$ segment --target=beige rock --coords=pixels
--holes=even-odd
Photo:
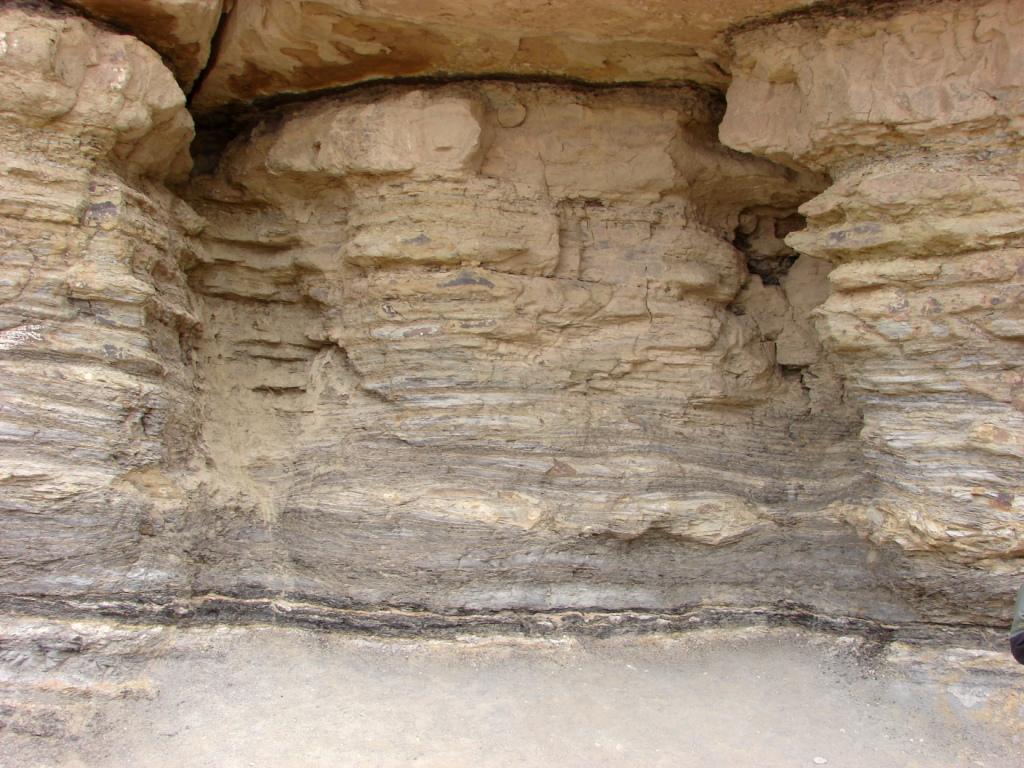
[[[864,413],[863,442],[868,468],[880,485],[873,496],[836,507],[837,513],[878,544],[894,543],[918,557],[938,555],[961,565],[955,572],[983,592],[1008,594],[1012,580],[1023,574],[1022,459],[1017,440],[1024,407],[1019,329],[1024,222],[1022,122],[1024,73],[1017,65],[1024,33],[1024,9],[1019,2],[942,3],[897,13],[886,19],[780,24],[739,36],[736,76],[728,92],[729,107],[719,133],[727,144],[788,163],[828,170],[835,184],[801,207],[808,227],[787,237],[787,243],[802,253],[833,262],[831,295],[814,313],[826,346]],[[936,581],[931,588],[953,594],[957,586]]]
[[[559,262],[558,218],[554,210],[538,198],[535,191],[512,183],[491,179],[473,179],[452,183],[396,182],[360,192],[348,218],[353,232],[342,253],[347,263],[366,269],[405,265],[431,267],[483,266],[503,272],[551,275]]]
[[[480,152],[480,103],[467,98],[453,97],[429,98],[423,91],[412,91],[400,96],[340,110],[327,108],[291,119],[275,138],[267,157],[267,168],[272,173],[322,174],[331,177],[409,173],[418,178],[463,176],[473,171]]]
[[[0,11],[0,106],[10,127],[21,126],[26,135],[55,124],[65,131],[80,133],[102,153],[111,153],[127,172],[164,178],[169,175],[180,179],[192,165],[187,148],[193,136],[193,122],[185,107],[185,96],[154,52],[134,38],[102,32],[81,19],[53,16],[41,16],[11,8]],[[87,143],[85,154],[94,151]]]
[[[731,306],[747,279],[744,257],[729,241],[741,209],[799,199],[805,182],[774,165],[728,152],[713,141],[714,101],[696,88],[618,89],[593,93],[567,87],[483,83],[368,91],[286,109],[231,145],[215,174],[192,185],[192,203],[208,220],[204,261],[191,272],[205,309],[199,352],[210,463],[202,491],[233,513],[219,524],[236,532],[214,542],[200,581],[222,590],[245,574],[251,583],[364,600],[476,606],[659,602],[699,593],[691,566],[736,582],[738,594],[767,594],[727,552],[729,547],[764,547],[764,558],[779,557],[786,515],[812,515],[859,481],[854,444],[856,416],[842,405],[825,368],[808,393],[797,374],[779,371],[772,342]],[[824,270],[802,265],[780,298],[790,324],[821,300]],[[856,556],[841,525],[829,521],[825,531],[801,522],[792,545],[820,537],[841,560]],[[621,559],[625,550],[643,553],[673,578],[652,586]],[[741,182],[738,189],[710,183],[716,174]],[[868,576],[854,590],[872,590]]]
[[[390,0],[327,0],[313,4],[290,0],[238,0],[227,14],[215,62],[196,98],[196,107],[203,110],[284,93],[300,93],[388,77],[458,74],[527,75],[556,76],[603,82],[640,81],[694,81],[720,86],[725,84],[728,49],[723,33],[741,22],[811,5],[810,0],[747,0],[725,4],[699,0],[654,0],[640,4],[592,0],[584,6],[567,0],[512,2],[505,0],[429,0],[413,3]],[[516,120],[514,109],[503,120]]]
[[[270,593],[282,604],[424,608],[441,613],[499,610],[805,606],[810,612],[893,621],[1001,622],[1010,582],[1022,574],[1024,274],[1019,3],[998,0],[823,9],[752,24],[748,18],[804,5],[796,2],[555,3],[239,0],[226,20],[218,52],[194,104],[208,115],[196,172],[189,176],[192,122],[176,80],[145,42],[30,2],[0,10],[0,376],[0,603],[171,612],[204,595],[248,611]],[[219,3],[83,3],[171,56],[184,83],[200,64]],[[274,107],[238,103],[399,76],[491,73],[656,83],[602,88],[506,81],[383,83]],[[736,37],[735,77],[728,76],[729,35]],[[713,89],[729,82],[727,114]]]
[[[856,157],[877,157],[877,147],[928,146],[937,149],[960,146],[966,137],[988,137],[1003,134],[1021,139],[1024,95],[1024,72],[1015,64],[1024,54],[1024,10],[1018,0],[968,0],[901,12],[882,19],[852,19],[825,24],[815,20],[767,26],[739,36],[728,97],[729,107],[719,132],[726,145],[786,162],[796,161],[820,169],[833,168]]]
[[[187,92],[207,63],[211,52],[211,42],[221,18],[223,0],[64,0],[65,4],[81,10],[94,18],[111,22],[121,29],[125,29],[160,53],[169,63],[182,88]]]
[[[199,319],[181,267],[190,257],[189,233],[196,234],[194,215],[157,180],[188,171],[192,123],[180,89],[154,52],[133,38],[109,33],[79,19],[6,8],[0,11],[0,248],[0,377],[4,394],[0,422],[3,440],[0,450],[1,557],[0,581],[4,595],[165,590],[182,582],[187,568],[181,556],[184,501],[125,482],[125,478],[159,468],[182,468],[193,450],[197,417],[187,347]]]
[[[828,298],[829,290],[827,276],[831,267],[828,262],[801,255],[782,278],[780,286],[766,285],[758,275],[752,275],[735,304],[752,317],[763,337],[775,342],[775,359],[781,365],[795,367],[811,366],[822,357],[821,345],[812,320],[812,312]]]
[[[628,540],[659,530],[682,540],[713,546],[720,546],[740,539],[756,530],[763,512],[756,506],[740,498],[722,494],[693,495],[683,499],[670,493],[655,493],[624,497],[613,500],[606,515],[572,521],[585,535],[608,534]],[[559,529],[568,532],[566,523],[562,523]]]

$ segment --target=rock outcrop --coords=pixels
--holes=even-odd
[[[575,78],[593,82],[694,81],[723,87],[728,81],[726,32],[736,24],[812,5],[813,0],[735,0],[725,3],[702,0],[647,0],[638,4],[613,0],[589,0],[584,6],[571,0],[474,0],[422,0],[412,3],[399,0],[324,0],[314,3],[291,0],[237,0],[225,18],[216,63],[195,99],[196,109],[207,110],[254,99],[302,93],[373,80],[403,77],[485,75]]]
[[[856,4],[856,19],[831,6],[773,18],[808,4],[782,0],[721,4],[519,3],[169,2],[69,2],[90,17],[28,0],[0,9],[0,234],[5,272],[0,284],[0,604],[174,617],[214,605],[243,615],[271,602],[280,613],[366,609],[404,623],[512,610],[780,611],[888,622],[1001,623],[1024,567],[1022,316],[1024,9],[1016,1]],[[185,93],[197,81],[191,106],[219,128],[197,143]],[[432,77],[351,87],[369,79]]]
[[[102,31],[79,18],[9,8],[0,11],[0,233],[4,276],[0,280],[0,351],[3,381],[0,475],[0,579],[5,593],[48,594],[139,591],[184,579],[189,568],[155,534],[173,537],[183,525],[179,491],[163,479],[162,470],[181,465],[193,449],[197,426],[189,338],[199,320],[182,271],[192,256],[189,240],[200,222],[161,182],[168,178],[184,179],[191,165],[188,150],[194,132],[183,94],[156,54],[134,38]]]
[[[879,495],[865,502],[840,505],[836,510],[876,543],[896,543],[914,563],[935,562],[958,576],[947,582],[930,574],[918,580],[917,590],[958,594],[971,583],[975,605],[1003,606],[1007,589],[1024,571],[1024,382],[1021,303],[1024,292],[1024,70],[1024,5],[1010,2],[946,3],[871,22],[835,22],[826,27],[796,23],[739,36],[736,68],[721,136],[730,146],[831,174],[835,183],[801,208],[809,225],[786,239],[797,251],[833,263],[830,298],[816,311],[819,328],[865,418],[861,436],[869,472],[879,481]]]
[[[770,335],[799,334],[813,305],[824,297],[825,274],[805,258],[785,286],[762,286],[747,310],[737,299],[748,277],[742,253],[729,242],[740,214],[748,208],[789,209],[814,192],[816,179],[728,151],[715,142],[716,103],[693,88],[600,91],[497,83],[369,92],[284,111],[235,141],[212,176],[195,179],[191,204],[207,220],[205,260],[191,274],[206,310],[198,361],[207,396],[205,438],[216,474],[206,486],[219,521],[199,580],[222,593],[236,586],[240,566],[259,585],[309,596],[450,608],[665,607],[698,601],[709,573],[730,602],[762,602],[780,595],[837,608],[848,600],[895,612],[887,598],[874,595],[872,574],[802,589],[768,560],[810,570],[820,556],[855,572],[867,555],[842,525],[820,522],[820,510],[860,484],[857,412],[843,404],[841,386],[817,347],[788,372],[778,367]],[[817,551],[798,566],[793,548]]]

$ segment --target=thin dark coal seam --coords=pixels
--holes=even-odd
[[[723,39],[730,44],[737,35],[780,24],[793,23],[814,24],[838,19],[845,20],[854,20],[868,17],[882,19],[890,18],[909,8],[933,6],[949,2],[951,0],[819,0],[821,1],[797,8],[793,8],[773,14],[755,17],[736,23],[723,32]]]
[[[189,627],[225,624],[244,626],[269,624],[334,632],[421,636],[471,631],[502,632],[509,634],[552,635],[670,634],[719,627],[763,626],[773,628],[797,627],[824,633],[857,635],[884,645],[893,641],[934,641],[940,638],[997,647],[1003,636],[1000,626],[954,622],[928,621],[885,622],[856,616],[820,614],[806,606],[778,604],[739,608],[724,606],[687,606],[663,609],[623,608],[492,609],[436,611],[417,606],[348,604],[335,606],[326,602],[302,600],[301,596],[264,595],[245,597],[203,592],[189,597],[97,596],[93,599],[15,596],[0,599],[0,608],[9,615],[40,616],[58,619],[92,618],[135,624]]]
[[[454,73],[441,71],[433,74],[372,78],[349,83],[301,92],[283,92],[277,95],[261,97],[242,103],[253,110],[262,110],[311,101],[330,96],[376,87],[394,85],[436,85],[467,82],[505,82],[527,84],[548,84],[583,90],[613,90],[623,88],[635,88],[668,89],[691,88],[712,94],[719,99],[723,98],[721,89],[689,79],[632,80],[598,81],[562,75],[546,74],[528,74],[500,71],[480,73]],[[214,117],[238,108],[238,104],[229,104],[198,115],[198,120],[208,117]]]

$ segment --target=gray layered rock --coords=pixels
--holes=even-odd
[[[738,39],[738,66],[720,136],[728,145],[831,174],[834,184],[801,207],[809,226],[786,239],[794,249],[832,263],[829,299],[815,312],[820,333],[864,415],[861,437],[868,473],[878,481],[878,493],[867,500],[838,505],[835,510],[874,542],[897,544],[917,572],[910,587],[1005,613],[1014,585],[1024,573],[1024,531],[1021,315],[1024,221],[1024,123],[1024,72],[1014,64],[1024,53],[1024,9],[1016,2],[944,4],[869,23],[835,22],[825,32],[811,24],[794,24],[753,32]]]
[[[0,467],[0,580],[5,594],[143,593],[183,584],[189,570],[174,540],[185,528],[183,492],[165,473],[185,464],[195,445],[198,424],[189,341],[199,319],[182,269],[191,258],[190,234],[198,232],[198,219],[160,180],[188,175],[192,122],[182,92],[154,52],[133,38],[107,33],[80,19],[5,9],[0,15],[0,101],[5,111],[0,126],[0,157],[3,278],[0,285],[0,345],[3,385]]]

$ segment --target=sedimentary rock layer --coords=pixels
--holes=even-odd
[[[1002,599],[1024,572],[1024,442],[1021,301],[1024,294],[1024,67],[1024,5],[1012,2],[946,3],[872,23],[792,24],[739,37],[737,65],[721,136],[731,146],[831,173],[835,184],[801,208],[809,225],[787,237],[797,251],[832,262],[830,298],[816,311],[821,333],[865,415],[861,435],[869,470],[879,482],[879,496],[866,503],[842,505],[839,511],[876,542],[896,542],[913,560],[938,559]],[[955,592],[959,586],[934,579],[927,588]]]
[[[3,380],[0,476],[0,577],[4,590],[41,593],[138,590],[183,578],[185,567],[155,535],[173,536],[182,521],[178,494],[155,468],[181,465],[193,447],[196,422],[187,338],[198,322],[181,267],[189,260],[188,232],[195,217],[159,181],[188,174],[192,123],[182,92],[156,54],[134,38],[106,33],[79,19],[6,9],[0,13],[0,260],[0,364]]]
[[[816,179],[727,151],[714,141],[717,102],[698,89],[621,89],[605,92],[495,83],[371,92],[283,111],[232,144],[214,175],[194,181],[190,201],[207,220],[205,260],[192,271],[192,284],[206,306],[198,358],[206,392],[205,440],[215,472],[203,487],[218,522],[199,579],[206,589],[237,590],[241,572],[249,585],[341,600],[451,608],[677,605],[703,600],[707,578],[727,602],[752,603],[788,598],[906,617],[906,608],[878,590],[865,548],[844,525],[821,518],[825,505],[860,491],[858,414],[844,404],[841,387],[809,330],[808,311],[824,297],[825,273],[806,258],[776,285],[751,278],[730,236],[744,210],[788,210],[815,191]],[[805,339],[785,346],[791,367],[777,365],[774,338]],[[810,574],[832,569],[823,582]]]
[[[226,15],[216,58],[194,103],[201,111],[256,98],[306,92],[377,79],[416,76],[488,75],[562,76],[597,82],[650,81],[694,81],[721,86],[728,82],[726,30],[745,21],[812,5],[812,0],[745,0],[723,3],[704,0],[648,0],[639,4],[610,0],[592,0],[584,5],[566,0],[484,0],[430,0],[415,2],[396,0],[325,0],[313,3],[290,0],[237,0]]]
[[[778,602],[801,611],[896,622],[1001,622],[1022,569],[1021,436],[1022,111],[1024,11],[1012,1],[885,5],[886,17],[813,14],[737,34],[733,62],[721,34],[746,17],[793,7],[783,2],[683,6],[688,24],[654,24],[650,9],[596,4],[550,33],[569,6],[423,4],[247,2],[235,3],[194,103],[201,110],[388,76],[501,73],[668,83],[590,87],[494,80],[375,85],[270,108],[190,172],[193,129],[182,89],[200,68],[219,3],[78,4],[151,42],[162,53],[96,22],[27,2],[0,9],[0,239],[0,363],[4,380],[0,453],[0,596],[14,605],[168,606],[306,604],[314,617],[350,607],[425,609],[434,613],[631,608],[678,613],[700,604],[737,612]],[[164,12],[184,18],[163,39],[146,33],[139,20]],[[727,112],[713,88],[729,84]]]

